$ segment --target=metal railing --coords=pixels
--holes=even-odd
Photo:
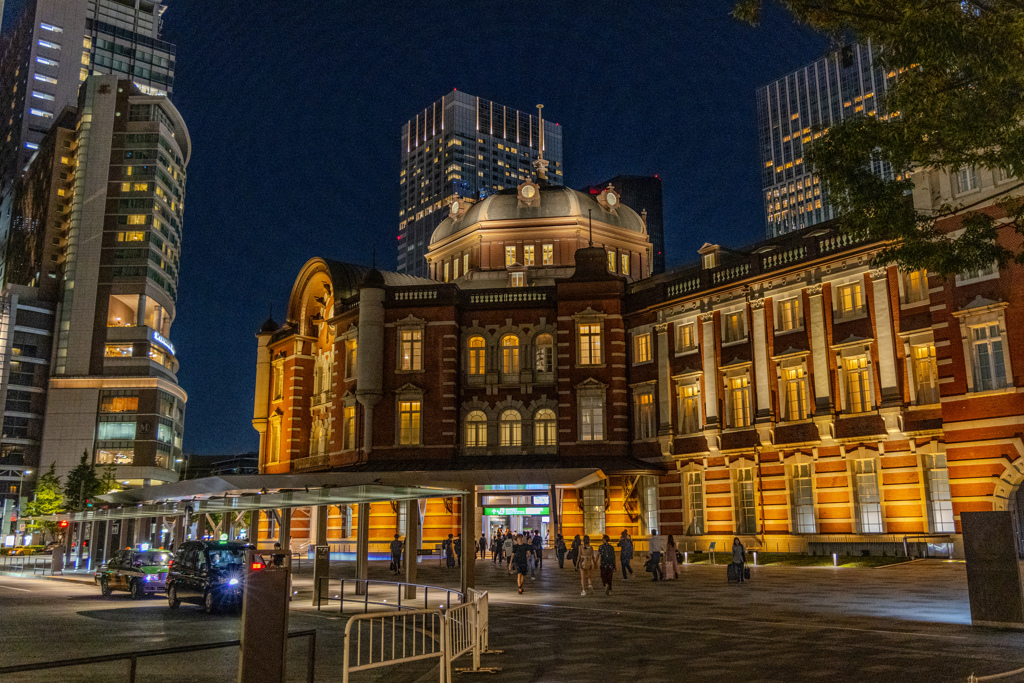
[[[463,594],[458,590],[420,584],[362,579],[339,579],[327,577],[320,577],[315,580],[313,590],[313,605],[320,611],[325,601],[329,607],[331,600],[337,600],[340,604],[340,613],[344,613],[345,602],[362,603],[364,613],[368,613],[370,605],[382,606],[398,610],[430,609],[430,591],[434,591],[435,599],[438,594],[444,594],[444,603],[437,606],[447,609],[451,608],[453,595],[457,605],[465,600]],[[403,606],[403,596],[409,586],[423,591],[422,608],[418,597],[410,605],[409,598]],[[337,594],[330,590],[331,582],[340,582]],[[350,594],[346,594],[346,585],[350,588]],[[322,589],[326,582],[327,590]],[[392,590],[395,597],[391,600]]]
[[[33,575],[40,572],[44,573],[49,569],[52,563],[52,556],[48,554],[44,555],[10,555],[0,556],[0,571],[19,572],[25,572],[27,567],[31,568]]]
[[[135,683],[136,679],[139,659],[174,654],[241,646],[241,640],[219,642],[147,650],[107,655],[101,655],[54,661],[0,667],[0,675],[32,671],[38,671],[118,661],[129,661],[129,666],[126,680],[130,683]],[[315,671],[316,631],[312,630],[289,632],[287,638],[304,637],[308,639],[306,668],[306,683],[313,683]]]

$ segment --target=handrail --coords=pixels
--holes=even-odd
[[[0,667],[0,675],[30,671],[36,671],[116,661],[128,660],[130,664],[128,679],[129,683],[135,683],[138,659],[148,657],[241,646],[241,639],[211,643],[154,649],[107,655],[99,655],[62,660]],[[287,633],[287,638],[304,637],[310,639],[307,651],[307,683],[314,683],[316,630],[305,630]]]
[[[946,543],[953,543],[952,534],[912,534],[912,535],[903,535],[903,544],[905,557],[909,558],[909,552],[908,539],[915,538],[913,539],[924,538],[944,538],[949,539]],[[952,557],[952,552],[949,556]]]
[[[452,594],[456,595],[460,603],[465,601],[464,594],[454,589],[403,582],[380,581],[380,580],[323,577],[319,577],[314,581],[313,594],[313,606],[320,610],[323,597],[322,582],[326,581],[329,593],[330,581],[340,581],[340,588],[337,599],[340,604],[340,613],[344,613],[344,602],[362,602],[366,614],[370,605],[393,607],[399,610],[409,610],[420,609],[416,607],[402,605],[404,589],[408,587],[423,588],[423,609],[427,609],[429,605],[429,590],[444,591],[446,595],[445,608],[451,608],[451,602]],[[369,600],[371,586],[380,586],[395,587],[397,594],[397,601],[393,602]],[[345,581],[355,584],[356,594],[363,597],[349,598],[345,597]],[[326,598],[328,605],[332,599],[329,594]],[[357,592],[361,584],[363,588],[363,593]]]

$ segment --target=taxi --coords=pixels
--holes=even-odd
[[[166,586],[166,580],[172,555],[169,551],[156,549],[148,550],[138,550],[126,549],[114,552],[105,564],[100,567],[95,574],[95,581],[100,587],[103,596],[108,596],[115,590],[128,591],[134,599],[141,599],[152,593],[164,593]]]

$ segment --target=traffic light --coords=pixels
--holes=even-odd
[[[67,520],[60,520],[59,523],[59,528],[63,529],[67,528],[69,524]]]
[[[85,500],[85,507],[88,508],[92,508],[94,504],[93,503],[92,499],[88,498],[86,499]]]

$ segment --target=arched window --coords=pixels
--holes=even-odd
[[[515,335],[509,334],[501,338],[502,356],[502,373],[508,375],[517,374],[519,371],[519,338]]]
[[[486,346],[484,337],[476,336],[469,339],[468,344],[468,350],[469,356],[468,361],[469,375],[483,375],[486,371]]]
[[[465,447],[483,447],[487,446],[487,420],[486,415],[481,411],[477,410],[469,413],[466,418],[465,427]]]
[[[509,409],[501,413],[499,424],[499,437],[501,446],[520,446],[522,441],[521,436],[521,417],[518,411]]]
[[[556,445],[556,417],[554,412],[549,409],[542,409],[537,411],[534,417],[534,446],[552,446]]]
[[[553,371],[553,337],[549,334],[544,334],[536,336],[535,347],[535,368],[537,372],[549,373]]]

